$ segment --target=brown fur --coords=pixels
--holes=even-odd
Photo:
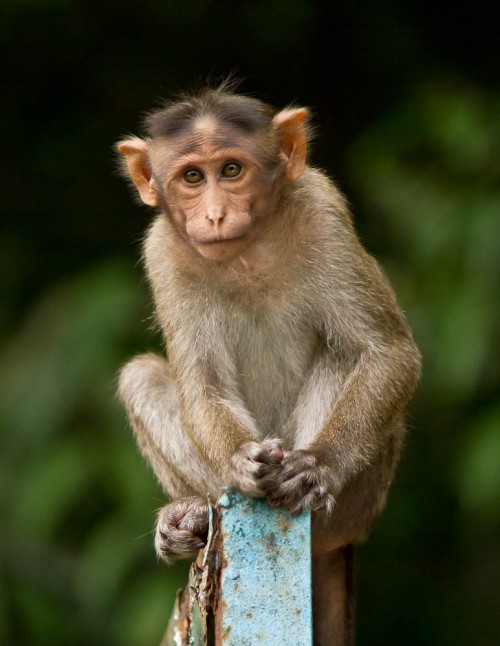
[[[138,356],[122,369],[119,389],[140,447],[168,494],[178,499],[160,513],[157,530],[157,551],[168,558],[192,555],[205,537],[199,535],[205,495],[217,496],[221,486],[230,483],[249,495],[266,496],[271,504],[287,506],[293,514],[307,508],[313,510],[314,610],[316,644],[351,644],[348,546],[365,539],[384,506],[404,435],[403,414],[419,377],[420,356],[387,279],[357,238],[343,197],[322,173],[305,165],[307,134],[304,108],[277,111],[255,100],[232,94],[222,88],[186,98],[152,115],[148,120],[149,138],[124,140],[117,147],[125,156],[128,171],[144,202],[160,209],[144,244],[144,259],[168,353],[168,361],[156,355]],[[196,518],[192,540],[184,532],[175,544],[185,508]],[[226,177],[225,164],[237,162],[241,167],[235,177]],[[198,495],[197,503],[182,497]]]

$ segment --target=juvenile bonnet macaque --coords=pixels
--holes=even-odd
[[[224,84],[167,104],[146,117],[146,138],[128,138],[116,144],[127,171],[143,202],[158,211],[144,243],[144,261],[169,359],[150,353],[135,357],[121,371],[119,390],[140,448],[172,502],[158,513],[155,541],[157,553],[166,560],[193,557],[206,541],[208,515],[207,494],[216,499],[223,485],[232,485],[248,496],[266,497],[270,505],[287,507],[293,515],[309,508],[312,512],[313,550],[313,605],[315,644],[322,646],[348,645],[353,642],[352,609],[350,601],[352,545],[364,540],[384,506],[404,435],[403,414],[418,380],[421,358],[385,275],[358,240],[343,196],[323,173],[305,164],[308,134],[306,108],[275,109],[257,99],[241,96]]]

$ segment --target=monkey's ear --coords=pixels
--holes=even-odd
[[[306,159],[306,150],[307,146],[306,142],[305,119],[308,111],[304,108],[282,110],[273,119],[273,123],[280,138],[282,151],[286,163],[285,168],[285,178],[292,181],[299,178],[304,171]]]
[[[121,141],[116,145],[116,149],[125,156],[125,163],[130,177],[137,189],[143,202],[150,206],[157,206],[159,202],[156,187],[156,183],[152,176],[152,172],[148,158],[148,146],[146,142],[139,138],[134,138]]]

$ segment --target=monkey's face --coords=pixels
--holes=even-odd
[[[158,144],[152,146],[153,173],[156,177],[156,160],[162,168],[164,178],[159,189],[169,215],[174,225],[200,254],[209,259],[220,261],[230,261],[244,252],[258,235],[259,225],[268,213],[274,174],[265,168],[253,143],[240,136],[237,143],[225,133],[207,126],[198,128],[182,141],[182,152],[170,143],[167,149]]]
[[[305,108],[280,111],[268,125],[254,131],[221,121],[213,115],[196,116],[180,122],[166,135],[161,134],[148,141],[136,137],[118,142],[117,150],[124,155],[128,175],[136,187],[144,203],[151,206],[160,206],[182,238],[203,257],[218,261],[230,261],[241,255],[257,239],[280,197],[279,186],[285,181],[296,181],[304,171],[306,157]]]

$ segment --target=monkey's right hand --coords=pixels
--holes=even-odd
[[[158,557],[168,562],[178,559],[195,557],[199,549],[205,547],[208,533],[209,515],[208,504],[202,499],[195,497],[190,497],[177,500],[159,509],[155,534],[155,547]]]
[[[269,439],[262,442],[250,441],[243,442],[236,450],[231,458],[228,474],[228,484],[250,497],[264,497],[277,486],[278,478],[282,460],[284,455],[280,441],[275,439]]]

